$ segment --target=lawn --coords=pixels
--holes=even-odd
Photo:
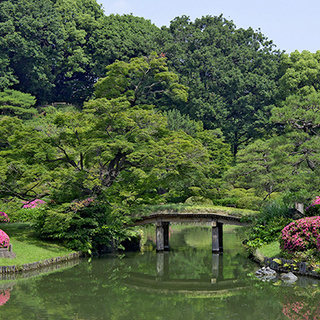
[[[260,254],[264,256],[264,257],[273,258],[277,257],[281,257],[280,246],[279,242],[277,241],[275,241],[271,243],[270,244],[264,245],[257,250],[259,255]]]
[[[45,242],[36,238],[33,233],[33,230],[30,224],[24,223],[1,223],[0,228],[7,233],[10,238],[10,242],[13,247],[13,252],[16,253],[16,258],[12,259],[4,258],[0,258],[0,266],[6,266],[13,265],[20,266],[24,264],[31,263],[55,257],[66,255],[73,252],[75,252],[55,243]]]

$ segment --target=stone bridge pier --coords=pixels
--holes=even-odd
[[[169,222],[160,221],[156,221],[155,225],[156,227],[156,251],[158,252],[169,251]],[[212,252],[215,253],[219,253],[223,252],[223,223],[217,221],[213,221],[211,222],[212,232]]]

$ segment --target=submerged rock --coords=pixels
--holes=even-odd
[[[256,277],[264,281],[269,281],[274,279],[278,276],[277,275],[276,271],[272,269],[269,267],[262,267],[262,268],[256,271],[255,273]]]

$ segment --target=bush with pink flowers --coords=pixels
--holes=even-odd
[[[10,220],[8,216],[5,212],[0,212],[0,223],[3,222],[9,222]]]
[[[23,208],[35,208],[42,204],[45,204],[46,202],[40,199],[34,199],[36,200],[25,202],[24,203]]]
[[[6,289],[8,290],[1,290],[0,293],[0,306],[4,305],[10,298],[10,289]]]
[[[308,217],[304,218],[294,221],[289,224],[282,230],[280,240],[280,245],[282,250],[289,253],[300,252],[308,250],[315,250],[320,251],[320,216],[315,216],[313,217]]]
[[[9,237],[4,231],[0,229],[0,248],[5,248],[9,247],[10,242],[10,238]]]

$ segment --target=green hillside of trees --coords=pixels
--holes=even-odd
[[[138,209],[146,205],[164,203],[231,204],[241,208],[258,209],[266,200],[279,195],[307,204],[319,193],[320,133],[320,52],[296,51],[289,54],[277,49],[273,42],[259,31],[238,28],[222,16],[205,16],[192,21],[187,16],[175,17],[168,27],[158,28],[148,20],[130,15],[106,15],[95,0],[5,0],[0,3],[0,210],[12,213],[12,220],[31,219],[41,237],[59,240],[73,248],[89,250],[115,238],[119,241],[128,236],[122,227]],[[48,205],[28,213],[21,209],[23,202],[43,199]]]

